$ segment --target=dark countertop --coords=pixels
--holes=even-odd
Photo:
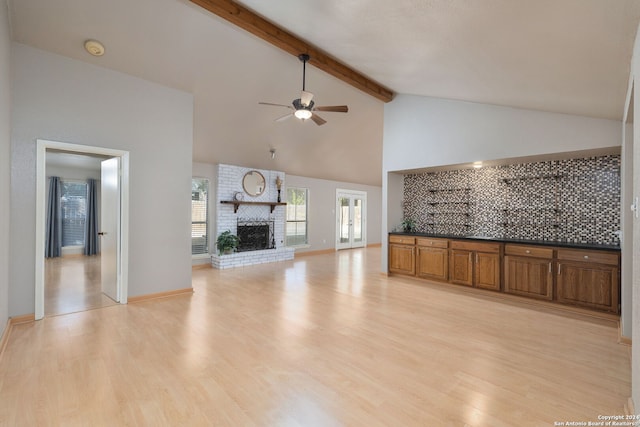
[[[608,245],[593,243],[580,243],[560,241],[538,240],[531,240],[513,239],[498,237],[474,236],[442,235],[426,233],[389,232],[390,235],[401,235],[417,237],[440,238],[454,240],[463,240],[486,241],[505,243],[510,243],[534,245],[562,248],[585,249],[611,251],[620,251],[620,245]]]

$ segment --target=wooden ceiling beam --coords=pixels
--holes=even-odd
[[[394,98],[394,92],[373,81],[364,75],[339,62],[312,45],[261,17],[245,7],[231,0],[189,0],[193,3],[247,31],[252,34],[297,57],[299,54],[306,53],[311,57],[308,63],[325,72],[380,100],[388,102]]]

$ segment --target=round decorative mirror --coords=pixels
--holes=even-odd
[[[243,179],[243,185],[244,191],[248,194],[252,196],[258,196],[262,194],[265,190],[266,182],[264,176],[259,172],[254,170],[246,173]]]

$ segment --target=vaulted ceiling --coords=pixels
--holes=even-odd
[[[381,184],[383,102],[311,66],[307,67],[307,88],[319,105],[349,104],[349,113],[321,113],[328,123],[322,126],[291,119],[280,122],[273,121],[287,112],[283,107],[258,106],[258,101],[288,104],[299,95],[302,85],[302,65],[295,57],[186,0],[8,0],[14,41],[194,93],[194,161],[283,170],[290,174],[377,185]],[[433,0],[359,1],[241,0],[241,4],[396,93],[416,94],[620,120],[623,110],[633,43],[640,16],[640,0]],[[106,45],[106,55],[95,59],[83,50],[83,42],[93,37]],[[276,149],[276,159],[271,159],[269,149]]]

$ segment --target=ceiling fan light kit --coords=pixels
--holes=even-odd
[[[278,104],[263,102],[259,102],[259,104],[264,105],[283,107],[293,110],[293,112],[275,120],[277,121],[281,121],[289,117],[293,116],[303,121],[310,119],[317,125],[322,125],[327,122],[315,113],[315,111],[334,112],[340,112],[344,113],[348,112],[348,108],[346,105],[334,106],[315,106],[313,99],[313,93],[306,91],[306,63],[310,58],[308,54],[300,54],[298,57],[303,64],[303,83],[300,98],[294,99],[291,105]]]
[[[305,120],[311,118],[313,114],[310,110],[304,109],[299,109],[294,112],[295,117],[300,118],[298,119]]]

